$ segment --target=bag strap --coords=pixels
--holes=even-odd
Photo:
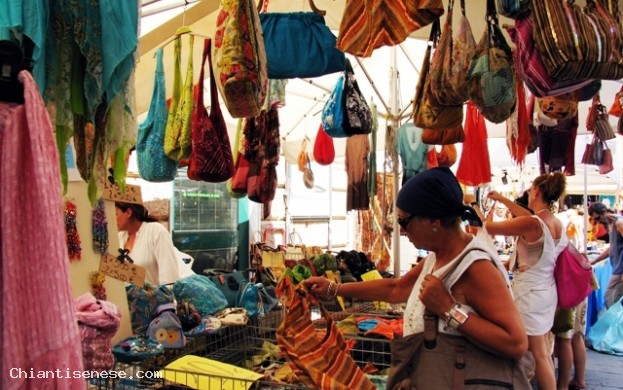
[[[427,309],[425,309],[424,316],[424,343],[427,348],[434,348],[436,344],[436,340],[438,328],[438,316]],[[455,270],[467,254],[475,250],[479,250],[484,252],[489,253],[486,249],[478,247],[472,247],[465,251],[456,259],[451,263],[450,267],[437,277],[442,281]]]

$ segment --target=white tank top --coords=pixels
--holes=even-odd
[[[499,270],[504,278],[506,284],[510,292],[510,285],[507,271],[502,264],[496,252],[487,249],[487,244],[479,239],[475,237],[455,259],[432,273],[436,260],[436,255],[432,251],[427,258],[423,260],[425,262],[422,271],[413,288],[405,309],[404,317],[403,330],[404,336],[420,333],[424,332],[424,322],[423,317],[425,307],[418,297],[420,288],[425,276],[430,273],[436,276],[441,275],[454,264],[457,259],[462,259],[453,271],[443,281],[445,286],[451,291],[452,286],[456,283],[467,269],[476,261],[490,259]],[[444,330],[445,324],[441,319],[438,323],[438,331],[449,334],[461,335],[459,331],[449,328]],[[463,308],[469,312],[474,312],[473,308],[467,305],[463,305]],[[470,250],[477,247],[478,249]]]

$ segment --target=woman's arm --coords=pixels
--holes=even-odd
[[[157,222],[153,222],[153,227],[151,240],[153,247],[153,251],[156,262],[158,266],[158,275],[160,284],[165,284],[172,283],[180,279],[180,274],[177,253],[172,241],[171,235],[164,226]]]
[[[421,261],[406,274],[399,278],[387,278],[360,282],[346,283],[332,286],[331,291],[329,291],[330,281],[323,277],[314,277],[308,278],[305,282],[308,287],[313,294],[320,298],[326,298],[329,292],[332,296],[337,290],[337,295],[344,297],[348,297],[372,301],[383,301],[391,303],[402,303],[407,301],[410,295],[414,285],[423,267],[424,261]]]
[[[535,241],[539,239],[543,233],[541,225],[537,218],[530,216],[521,216],[508,220],[496,222],[488,221],[484,224],[488,233],[492,235],[518,236],[522,236],[528,241]]]

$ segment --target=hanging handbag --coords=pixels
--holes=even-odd
[[[621,25],[617,22],[618,16],[612,14],[602,6],[601,1],[588,0],[583,8],[573,2],[562,0],[531,1],[531,15],[534,25],[533,29],[535,45],[551,77],[558,81],[577,79],[623,79],[623,38]]]
[[[516,20],[514,26],[505,27],[516,48],[516,55],[515,68],[518,76],[526,85],[530,92],[537,97],[555,96],[575,91],[591,83],[590,79],[583,80],[573,79],[561,81],[557,81],[552,78],[548,72],[539,53],[536,49],[533,37],[533,25],[532,18],[524,17]]]
[[[608,114],[616,117],[620,117],[622,113],[623,109],[623,85],[620,90],[616,94],[612,104],[608,112]]]
[[[313,155],[315,160],[318,164],[323,165],[330,165],[334,161],[335,157],[335,151],[333,139],[325,132],[321,123],[320,125],[314,142]]]
[[[369,57],[376,48],[383,46],[392,46],[401,43],[413,32],[435,21],[444,13],[443,0],[360,0],[358,1],[347,1],[340,24],[337,44],[337,48],[342,51],[360,57]]]
[[[301,148],[299,152],[297,161],[298,163],[298,169],[300,172],[304,172],[307,166],[308,159],[307,148],[307,137],[305,137],[301,143]]]
[[[417,85],[414,99],[413,114],[413,121],[416,126],[425,129],[448,129],[462,124],[463,116],[463,105],[443,106],[435,105],[429,100],[425,91],[429,89],[428,84],[430,69],[430,62],[432,46],[437,41],[439,33],[439,22],[435,21],[432,26],[429,41],[430,43],[426,50]]]
[[[323,107],[321,115],[321,122],[324,129],[329,136],[336,138],[348,137],[348,134],[344,130],[345,115],[344,94],[345,75],[343,73],[338,79],[329,97]]]
[[[549,96],[541,98],[537,98],[536,101],[542,113],[547,116],[553,119],[560,120],[575,117],[578,111],[578,103],[577,94],[573,93],[568,93],[563,95],[553,96]]]
[[[345,54],[335,47],[337,38],[326,25],[323,15],[313,12],[294,12],[292,13],[259,13],[261,23],[266,54],[268,78],[273,79],[306,78],[316,77],[345,70]]]
[[[604,141],[603,145],[604,145],[602,161],[598,166],[598,170],[599,174],[606,174],[611,172],[614,170],[612,152],[610,148],[608,146]]]
[[[609,116],[606,112],[606,107],[601,104],[597,107],[598,111],[597,116],[594,123],[594,132],[597,137],[603,142],[616,138],[616,136],[612,127],[609,122]]]
[[[487,26],[476,49],[476,53],[470,65],[467,76],[468,80],[470,100],[474,103],[485,118],[494,123],[501,123],[511,116],[515,108],[516,102],[516,85],[512,51],[508,45],[499,27],[494,0],[487,0]]]
[[[244,156],[243,147],[243,134],[242,130],[243,124],[243,119],[239,119],[238,121],[234,145],[233,157],[234,159],[234,172],[231,178],[228,180],[227,185],[229,195],[233,198],[244,198],[247,194],[247,178],[249,170],[249,163]]]
[[[314,176],[313,172],[311,168],[311,163],[309,159],[309,157],[307,157],[307,164],[305,169],[303,173],[303,178],[304,184],[306,188],[311,189],[314,187]]]
[[[299,283],[295,290],[291,290],[291,296],[285,297],[285,301],[289,302],[284,320],[277,330],[277,342],[285,358],[293,372],[304,386],[314,388],[344,390],[352,389],[371,390],[376,388],[350,355],[343,335],[335,323],[332,317],[318,300],[310,294],[304,283]],[[311,319],[312,311],[312,305],[318,306],[327,328],[322,330],[317,329]]]
[[[183,86],[181,79],[181,37],[179,34],[174,41],[174,72],[173,93],[171,100],[165,133],[164,144],[164,150],[167,156],[172,159],[178,161],[186,159],[190,156],[192,146],[191,133],[191,124],[193,108],[193,56],[194,36],[189,34],[189,52],[186,76]]]
[[[346,60],[346,65],[343,96],[345,108],[345,113],[344,117],[343,128],[348,136],[359,134],[369,134],[372,129],[372,122],[371,111],[359,87],[352,67],[349,60]]]
[[[595,160],[595,153],[596,141],[598,141],[596,137],[593,137],[593,140],[589,143],[585,145],[585,149],[581,159],[581,163],[585,164],[594,165],[598,165]]]
[[[466,76],[471,60],[475,53],[476,43],[468,20],[465,15],[465,0],[460,0],[461,12],[460,26],[457,36],[453,37],[453,16],[454,0],[449,0],[447,16],[438,46],[434,53],[430,64],[429,85],[425,92],[429,100],[436,105],[461,105],[469,99]]]
[[[198,95],[192,117],[192,150],[187,175],[190,179],[217,183],[226,181],[233,176],[234,168],[232,150],[224,118],[220,108],[217,89],[211,63],[211,39],[205,39],[204,44],[203,57],[198,86]],[[204,70],[206,59],[208,60],[210,79],[210,114],[208,114],[204,105],[203,93],[204,89]]]
[[[464,142],[464,135],[463,126],[459,125],[449,129],[439,130],[427,129],[423,129],[422,136],[422,142],[429,145],[446,145]]]
[[[219,12],[217,18],[213,52],[215,77],[217,86],[228,110],[233,118],[246,118],[258,116],[265,102],[267,90],[266,55],[259,16],[253,0],[221,0]]]
[[[138,170],[142,179],[152,182],[171,182],[175,177],[177,172],[178,162],[167,157],[164,151],[164,138],[168,115],[168,110],[166,102],[165,79],[163,63],[163,48],[156,50],[156,69],[153,92],[149,110],[145,121],[140,124],[138,128],[138,134],[136,146]]]

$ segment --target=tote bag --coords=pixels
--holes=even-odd
[[[284,320],[277,330],[277,342],[285,358],[293,372],[303,385],[313,388],[348,390],[352,389],[371,390],[376,388],[353,359],[348,352],[345,339],[330,315],[320,302],[309,293],[304,283],[299,283],[292,295],[284,298],[289,306]],[[311,305],[318,305],[326,324],[326,333],[319,333],[311,319]]]
[[[475,55],[468,71],[468,84],[470,100],[474,103],[485,118],[494,123],[500,123],[509,118],[515,109],[516,99],[516,85],[512,51],[508,45],[499,27],[495,7],[494,0],[487,0],[487,26],[478,44]]]
[[[430,101],[438,105],[461,105],[469,99],[466,76],[471,60],[475,53],[476,43],[468,20],[465,15],[465,0],[460,0],[461,11],[458,35],[453,36],[453,11],[455,0],[449,0],[447,17],[442,31],[440,41],[431,61],[429,79],[429,86],[425,93]]]
[[[417,85],[414,99],[413,112],[413,122],[418,127],[426,129],[438,129],[442,130],[452,128],[462,124],[463,118],[463,105],[443,106],[433,104],[428,98],[426,92],[429,88],[430,58],[432,49],[430,44],[426,50]],[[436,42],[439,32],[439,22],[435,21],[432,27],[429,42]]]
[[[179,161],[188,158],[190,155],[192,145],[191,136],[191,120],[193,108],[193,56],[194,36],[189,35],[189,52],[186,76],[183,86],[181,79],[181,36],[176,37],[174,43],[174,71],[173,94],[171,100],[165,133],[164,148],[165,152],[169,158]]]
[[[188,177],[193,180],[200,180],[208,182],[224,182],[233,176],[234,168],[232,150],[224,118],[221,111],[211,63],[211,39],[205,39],[202,63],[199,81],[198,95],[192,117],[192,151],[187,172]],[[204,69],[207,58],[210,76],[210,114],[208,114],[204,105],[203,93],[204,85]]]
[[[168,109],[166,103],[165,78],[163,63],[163,49],[156,50],[156,71],[154,83],[154,88],[147,118],[138,126],[138,134],[136,146],[138,170],[142,179],[152,182],[167,182],[172,181],[175,177],[177,170],[178,162],[167,157],[164,151],[164,138],[168,115]]]
[[[219,12],[217,17],[213,53],[216,83],[226,106],[232,117],[237,118],[246,118],[258,116],[265,101],[267,93],[266,55],[259,16],[253,0],[221,0]]]

